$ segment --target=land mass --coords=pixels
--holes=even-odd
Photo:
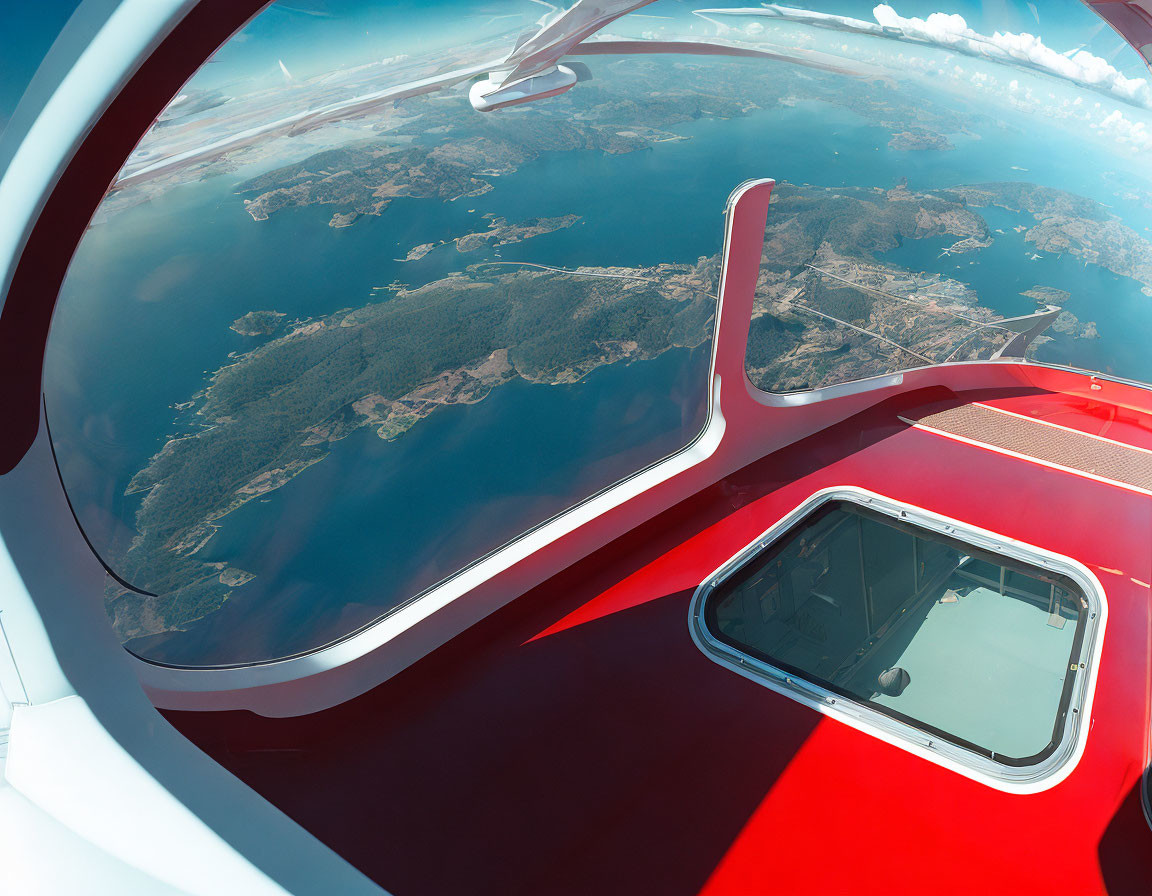
[[[233,324],[234,330],[275,336],[219,368],[196,398],[199,427],[169,441],[131,481],[127,492],[144,494],[136,520],[138,535],[120,565],[123,575],[158,599],[116,589],[107,596],[107,609],[123,639],[180,629],[217,610],[251,575],[200,559],[199,553],[230,512],[277,489],[326,457],[332,444],[366,428],[383,440],[397,439],[442,407],[482,402],[491,391],[516,378],[547,384],[573,383],[603,365],[652,358],[676,346],[698,346],[710,337],[721,261],[717,255],[695,262],[631,268],[589,267],[566,273],[533,267],[482,264],[420,286],[392,285],[372,303],[283,327],[280,312],[251,312]],[[803,187],[781,182],[773,195],[747,353],[749,377],[771,392],[807,389],[940,361],[987,357],[1012,336],[969,287],[951,279],[899,269],[878,258],[904,241],[946,236],[982,244],[993,237],[970,200],[1013,202],[1014,184],[930,191]],[[479,245],[521,239],[576,223],[575,215],[510,224],[498,218],[474,238]],[[1099,209],[1059,195],[1033,201],[1040,213],[1059,206],[1071,230]],[[1090,338],[1095,328],[1069,317],[1059,319],[1056,332]],[[1047,302],[1054,293],[1029,291]]]
[[[253,311],[246,314],[232,323],[231,329],[244,336],[252,336],[271,335],[281,328],[285,314],[273,311]]]
[[[719,272],[718,258],[704,258],[695,263],[634,269],[584,268],[572,273],[486,265],[414,288],[396,285],[383,301],[298,323],[288,332],[238,356],[215,372],[199,400],[200,429],[169,441],[131,481],[126,492],[144,495],[136,519],[138,535],[119,566],[125,577],[157,598],[117,589],[107,595],[106,606],[121,637],[132,638],[181,628],[221,607],[242,577],[197,556],[230,512],[282,486],[327,455],[330,445],[367,426],[383,439],[395,439],[440,407],[479,402],[494,388],[517,377],[536,383],[573,383],[604,364],[652,358],[675,346],[697,346],[709,338]]]
[[[888,144],[891,149],[902,151],[948,151],[956,149],[947,137],[943,134],[921,128],[913,128],[893,135]]]
[[[964,284],[935,275],[907,271],[878,261],[877,256],[908,241],[949,235],[974,244],[989,244],[992,238],[986,221],[962,201],[943,192],[915,192],[902,185],[894,189],[864,188],[819,189],[782,183],[774,191],[747,353],[748,378],[765,391],[784,392],[816,388],[941,361],[986,357],[1009,339],[1010,333],[994,326],[998,315],[979,305],[978,296]]]
[[[582,219],[577,215],[567,215],[562,217],[540,218],[531,218],[519,224],[511,224],[501,218],[493,217],[490,221],[488,230],[465,235],[457,238],[456,243],[458,251],[465,253],[477,251],[486,247],[494,247],[521,242],[545,234],[572,227]]]
[[[1148,290],[1152,290],[1152,244],[1118,219],[1102,204],[1089,198],[1061,190],[1028,183],[1009,182],[974,185],[948,191],[951,195],[973,206],[996,206],[1032,216],[1037,223],[1024,228],[1024,239],[1039,250],[1054,253],[1066,253],[1119,275],[1138,281]]]
[[[943,150],[953,148],[947,134],[965,133],[984,116],[962,116],[919,95],[913,104],[868,88],[848,89],[843,79],[783,68],[771,78],[761,77],[757,65],[746,65],[747,77],[734,77],[731,64],[683,63],[678,67],[691,70],[691,87],[668,83],[668,69],[654,61],[632,58],[613,63],[613,78],[588,82],[556,101],[500,115],[477,115],[467,103],[449,103],[426,97],[412,97],[389,111],[386,131],[366,140],[351,141],[249,179],[236,187],[253,219],[261,222],[284,208],[326,205],[336,208],[328,224],[334,227],[350,226],[360,217],[380,215],[398,198],[451,200],[488,193],[497,177],[508,176],[545,154],[591,151],[613,154],[628,153],[691,137],[672,130],[679,125],[704,118],[730,119],[801,101],[816,101],[846,108],[891,131],[894,148]]]
[[[321,152],[299,163],[279,168],[238,185],[237,193],[255,195],[244,199],[245,209],[254,220],[263,221],[279,211],[293,206],[329,205],[337,208],[329,224],[334,227],[350,226],[361,216],[379,216],[398,198],[453,200],[478,196],[492,189],[492,179],[515,171],[545,151],[597,150],[609,153],[626,153],[648,146],[648,141],[638,135],[621,136],[611,129],[580,121],[555,121],[547,127],[509,127],[501,123],[475,126],[481,131],[453,142],[432,146],[414,143],[398,143],[391,139],[371,140]]]
[[[1039,304],[1044,305],[1054,305],[1063,307],[1072,296],[1067,291],[1052,287],[1037,285],[1020,294],[1033,299]]]

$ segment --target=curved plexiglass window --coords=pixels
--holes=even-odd
[[[1004,20],[972,13],[962,36],[927,34],[960,20],[903,21],[886,6],[831,20],[777,7],[708,9],[670,0],[549,5],[528,0],[403,4],[377,0],[274,2],[219,51],[171,102],[121,171],[76,254],[53,321],[45,379],[47,412],[62,478],[81,525],[110,572],[105,606],[127,648],[150,661],[189,665],[260,662],[305,652],[357,631],[575,503],[688,445],[703,427],[726,197],[747,178],[777,178],[749,355],[752,380],[765,389],[797,390],[926,363],[1020,351],[1021,320],[1054,303],[1062,310],[1027,339],[1034,356],[1147,379],[1148,356],[1132,338],[1147,311],[1144,221],[1152,190],[1141,178],[1146,88],[1133,69],[1138,60],[1086,7],[1035,27],[1031,7],[997,6]],[[981,50],[997,30],[1021,42],[1032,61]],[[1082,55],[1045,55],[1084,44]]]
[[[704,426],[725,200],[749,170],[745,159],[716,172],[698,165],[727,141],[720,122],[741,110],[738,87],[722,64],[621,53],[570,69],[581,81],[570,93],[488,112],[476,111],[468,91],[557,14],[532,2],[397,5],[349,2],[274,4],[220,51],[172,102],[127,163],[79,248],[59,302],[48,355],[46,408],[63,481],[82,527],[108,568],[106,611],[127,648],[150,661],[182,665],[250,663],[299,654],[353,633],[559,512],[688,445]],[[670,92],[670,75],[697,72],[691,86]]]
[[[698,615],[711,647],[770,678],[805,681],[833,696],[847,699],[873,714],[890,718],[1005,767],[1038,766],[1066,744],[1088,654],[1095,614],[1084,591],[1068,577],[983,550],[955,536],[933,532],[850,501],[827,502],[767,544],[745,553],[704,595]]]
[[[1152,382],[1152,360],[1140,336],[1152,322],[1152,90],[1144,60],[1084,4],[943,4],[930,16],[923,5],[822,4],[812,11],[773,6],[707,14],[752,47],[802,46],[837,54],[857,75],[806,72],[782,90],[781,107],[769,113],[792,138],[793,152],[771,158],[777,179],[746,363],[751,381],[766,392],[803,391],[944,362],[1023,358]]]

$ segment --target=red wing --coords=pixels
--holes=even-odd
[[[1152,67],[1152,0],[1084,0],[1091,8],[1113,27],[1115,31],[1137,50],[1148,64]]]

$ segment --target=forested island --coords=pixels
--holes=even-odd
[[[127,493],[146,493],[137,516],[138,536],[120,564],[124,576],[159,599],[117,590],[107,605],[122,636],[131,637],[177,628],[219,607],[230,592],[223,569],[196,557],[223,517],[250,500],[274,490],[325,457],[330,445],[362,427],[373,427],[380,438],[394,439],[441,406],[481,401],[495,387],[515,377],[542,383],[572,383],[603,364],[652,358],[674,346],[696,346],[709,338],[719,270],[717,257],[689,265],[664,265],[640,269],[584,269],[572,274],[484,265],[416,288],[394,287],[385,300],[290,325],[287,333],[237,357],[213,374],[195,413],[205,426],[186,436],[170,440],[132,480]]]
[[[946,151],[952,150],[956,148],[945,135],[921,128],[915,128],[894,134],[889,143],[890,148],[902,151]]]
[[[232,323],[231,329],[244,336],[255,336],[270,335],[280,329],[286,314],[273,311],[251,311]]]
[[[492,216],[487,230],[464,235],[456,239],[457,250],[465,253],[474,252],[487,247],[497,247],[521,242],[541,235],[572,227],[582,219],[577,214],[546,218],[531,218],[517,224],[512,224],[501,218]]]

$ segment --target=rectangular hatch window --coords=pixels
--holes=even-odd
[[[968,543],[954,526],[937,531],[910,523],[908,513],[884,511],[847,500],[826,500],[775,537],[767,537],[738,556],[698,593],[693,619],[705,649],[723,654],[745,672],[758,670],[791,687],[805,688],[829,705],[839,701],[899,732],[917,728],[920,744],[942,744],[948,751],[1003,770],[1052,764],[1051,757],[1066,747],[1075,726],[1098,604],[1097,597],[1047,560],[1043,567]]]

